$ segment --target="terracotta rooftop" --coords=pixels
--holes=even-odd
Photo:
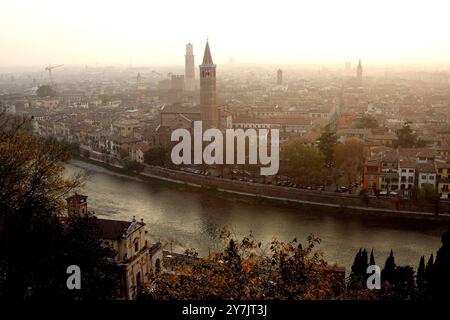
[[[133,222],[129,221],[114,220],[106,219],[97,219],[97,223],[99,230],[101,239],[112,240],[116,240],[121,239],[123,235],[125,235],[128,229]],[[145,224],[142,222],[136,222],[137,223],[143,225]]]

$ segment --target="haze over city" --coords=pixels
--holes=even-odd
[[[306,303],[296,306],[294,300],[379,300],[371,312],[387,300],[450,301],[450,79],[450,23],[446,1],[287,0],[95,1],[3,1],[1,8],[0,61],[0,301],[28,301],[55,302],[111,300],[138,300],[149,316],[159,307],[169,319],[227,315],[281,318],[272,306],[288,300],[291,313],[302,315]],[[172,305],[156,303],[160,300],[171,300]]]
[[[450,61],[450,21],[447,16],[449,9],[446,1],[327,1],[228,1],[214,4],[210,1],[142,1],[132,0],[125,3],[118,1],[17,1],[7,0],[2,2],[0,17],[4,31],[0,36],[1,57],[0,67],[40,66],[50,63],[62,63],[66,65],[181,65],[184,46],[188,41],[193,43],[196,56],[200,56],[204,42],[207,36],[214,45],[215,61],[220,64],[227,63],[232,56],[237,63],[307,64],[342,65],[343,61],[356,61],[361,57],[367,65],[419,65],[434,68],[447,68]]]

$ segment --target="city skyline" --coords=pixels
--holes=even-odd
[[[423,8],[424,1],[390,3],[385,1],[374,6],[364,6],[355,0],[337,3],[322,1],[312,3],[284,1],[259,3],[245,2],[237,6],[232,2],[210,10],[207,2],[197,1],[188,3],[173,1],[155,4],[133,1],[125,7],[116,2],[71,3],[62,8],[56,1],[44,0],[45,4],[22,1],[6,2],[1,14],[5,30],[0,39],[1,48],[0,67],[43,65],[51,63],[63,63],[67,65],[112,65],[116,64],[149,65],[182,65],[182,60],[178,58],[184,53],[183,45],[189,41],[198,48],[208,38],[214,42],[217,64],[226,64],[232,55],[238,63],[279,64],[341,64],[345,61],[357,61],[360,57],[365,65],[390,65],[395,64],[448,66],[450,62],[450,44],[448,33],[449,23],[445,16],[446,4],[442,1],[434,1]]]

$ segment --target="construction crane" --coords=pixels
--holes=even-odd
[[[48,71],[49,75],[49,82],[52,83],[53,83],[52,72],[53,69],[58,68],[64,66],[64,64],[54,66],[50,64],[46,67],[45,66],[45,70]]]
[[[152,70],[152,74],[155,74],[161,77],[162,77],[162,74],[154,70]]]

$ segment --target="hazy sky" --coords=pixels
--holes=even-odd
[[[419,1],[385,0],[306,0],[278,0],[274,1],[226,0],[217,1],[175,0],[128,0],[124,1],[104,0],[29,0],[1,0],[0,13],[0,66],[17,66],[53,64],[127,64],[140,65],[183,64],[185,45],[189,40],[193,43],[196,56],[196,65],[200,63],[206,37],[209,37],[213,57],[216,63],[226,63],[232,55],[237,62],[303,63],[342,63],[347,60],[356,64],[359,57],[367,63],[406,63],[417,62],[450,63],[450,1],[426,0]]]

